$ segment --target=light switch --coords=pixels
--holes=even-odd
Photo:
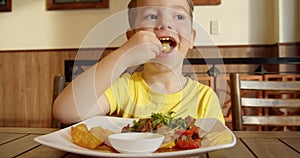
[[[210,22],[210,33],[213,35],[218,35],[219,33],[219,21],[213,20],[211,21]]]

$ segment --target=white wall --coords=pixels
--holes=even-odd
[[[82,42],[90,31],[97,25],[107,18],[125,9],[129,0],[110,0],[110,7],[107,9],[75,10],[53,11],[47,11],[45,8],[45,0],[12,0],[12,12],[4,12],[0,13],[0,50],[54,49],[67,48],[79,48]],[[212,38],[216,45],[233,45],[256,44],[270,44],[277,43],[279,37],[279,42],[299,42],[299,12],[295,5],[296,3],[299,8],[299,2],[296,0],[221,0],[222,5],[212,6],[196,6],[194,14],[196,22],[203,26],[204,30],[209,31],[209,25],[211,20],[218,20],[221,32],[217,35],[211,35]],[[107,26],[113,28],[118,27],[126,29],[128,23],[116,21]],[[123,43],[125,39],[122,34],[109,46],[118,46]],[[200,45],[201,37],[200,33],[196,45]],[[99,41],[99,46],[105,45]],[[105,33],[109,36],[109,29]],[[276,25],[279,25],[279,32]],[[280,18],[276,16],[279,14]],[[277,7],[278,3],[280,7]]]
[[[274,21],[272,17],[273,7],[273,0],[221,0],[222,4],[216,7],[214,6],[201,6],[196,8],[196,19],[200,21],[205,27],[209,32],[209,20],[218,20],[220,25],[220,35],[212,35],[212,36],[218,45],[228,45],[251,44],[267,44],[275,42],[273,37],[274,31],[273,25]]]
[[[300,5],[300,1],[298,0],[279,0],[279,38],[279,42],[287,42],[300,41],[300,10],[299,12]],[[295,30],[296,31],[291,31],[291,30]]]
[[[124,5],[119,5],[124,3],[124,0],[110,0],[110,8],[108,9],[75,10],[53,11],[46,11],[46,0],[12,0],[12,12],[0,13],[0,50],[32,49],[71,48],[78,48],[81,42],[89,31],[98,23],[102,20],[120,10],[122,10],[127,7]]]

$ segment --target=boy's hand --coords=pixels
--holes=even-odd
[[[128,41],[122,46],[119,48],[122,50],[123,54],[122,53],[122,58],[126,58],[128,68],[129,67],[138,65],[143,64],[156,57],[160,52],[162,48],[161,42],[159,40],[155,34],[155,33],[148,31],[137,31],[134,35],[130,37]]]

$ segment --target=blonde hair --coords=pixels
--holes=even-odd
[[[132,28],[136,27],[134,25],[136,18],[136,14],[137,14],[134,8],[137,8],[137,1],[139,0],[131,0],[128,5],[128,18],[131,29]],[[194,5],[192,1],[193,0],[186,0],[189,5],[189,11],[191,18],[193,17]]]

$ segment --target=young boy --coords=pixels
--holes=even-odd
[[[123,117],[130,117],[139,118],[148,117],[153,113],[167,113],[173,110],[180,118],[189,115],[195,118],[217,118],[224,123],[224,119],[221,110],[217,96],[211,88],[191,79],[184,77],[182,73],[183,60],[189,49],[192,49],[195,38],[195,31],[192,26],[192,17],[193,7],[192,0],[131,0],[128,6],[129,21],[131,29],[126,32],[128,40],[119,48],[108,55],[95,65],[72,81],[56,99],[53,113],[56,118],[63,123],[74,123],[93,116],[100,115],[111,115]],[[136,72],[131,75],[130,74],[120,75],[129,67],[135,66],[144,64],[142,72]]]

